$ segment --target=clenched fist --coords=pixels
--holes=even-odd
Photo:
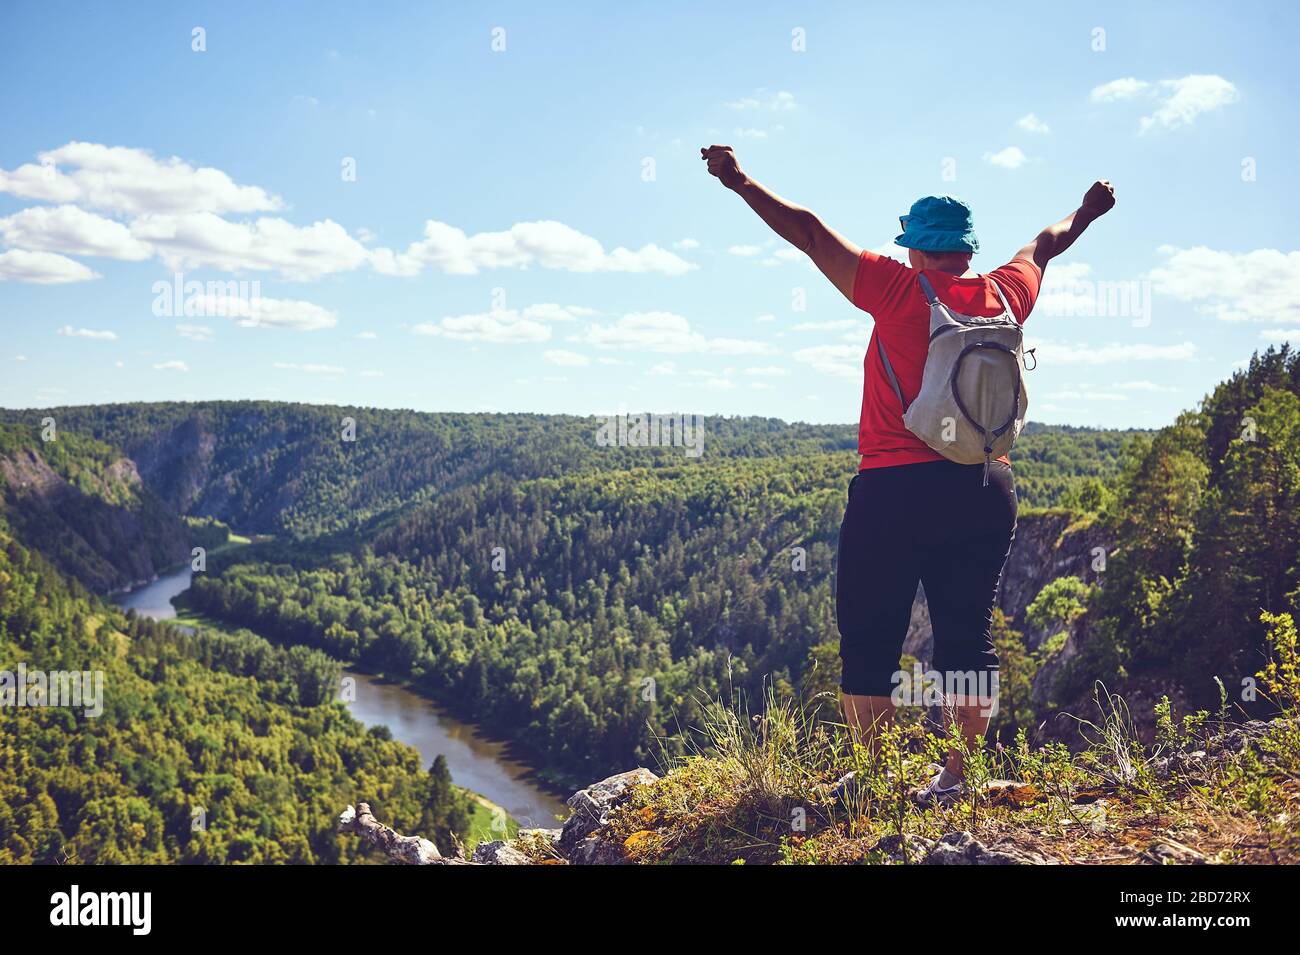
[[[707,148],[701,147],[701,157],[707,164],[708,172],[719,179],[723,185],[730,189],[734,189],[744,181],[745,175],[741,169],[731,146],[713,145]]]
[[[1115,205],[1114,188],[1109,181],[1102,180],[1094,183],[1087,192],[1082,203],[1082,207],[1099,216],[1110,210]]]

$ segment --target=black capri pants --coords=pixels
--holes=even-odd
[[[989,631],[999,580],[1015,534],[1017,502],[1010,466],[996,462],[991,465],[987,486],[983,486],[983,464],[964,465],[946,460],[861,470],[850,482],[847,508],[840,528],[837,568],[836,614],[841,640],[841,690],[850,695],[890,696],[895,687],[918,581],[923,583],[934,634],[933,670],[945,673],[996,670],[999,664]]]

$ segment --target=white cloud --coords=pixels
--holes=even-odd
[[[1180,79],[1162,81],[1159,88],[1166,96],[1152,115],[1140,119],[1140,129],[1143,133],[1156,126],[1171,129],[1192,124],[1198,115],[1236,102],[1239,96],[1236,86],[1218,75],[1190,75]]]
[[[360,374],[364,378],[380,378],[385,377],[385,373],[381,370],[371,369],[363,369]]]
[[[598,314],[596,310],[587,307],[546,303],[537,303],[521,309],[495,309],[485,313],[445,317],[435,322],[424,322],[412,327],[416,335],[441,336],[457,340],[504,344],[532,343],[549,341],[552,335],[551,323],[568,322]]]
[[[590,359],[585,355],[571,351],[558,349],[544,351],[543,357],[547,362],[557,365],[569,367],[584,367],[590,365]]]
[[[1050,127],[1032,112],[1023,116],[1016,121],[1016,126],[1022,130],[1034,134],[1046,134],[1050,133]]]
[[[153,370],[187,372],[190,370],[188,366],[185,362],[178,360],[169,360],[153,364]]]
[[[325,364],[311,363],[275,362],[272,367],[281,370],[291,370],[311,374],[334,375],[344,374],[345,370],[343,367]]]
[[[77,142],[38,155],[42,161],[0,171],[0,192],[58,204],[56,208],[33,207],[0,220],[0,238],[16,248],[0,257],[0,279],[50,283],[80,281],[99,276],[71,260],[41,255],[59,253],[142,260],[156,254],[172,270],[211,268],[226,271],[272,271],[291,281],[308,281],[368,264],[383,275],[412,276],[429,267],[456,274],[475,274],[481,269],[537,267],[578,272],[685,274],[699,266],[651,242],[635,250],[621,246],[608,251],[597,240],[557,221],[519,222],[506,231],[471,235],[444,223],[426,220],[423,237],[402,252],[365,246],[376,238],[369,229],[358,229],[355,237],[329,218],[303,226],[269,215],[236,222],[225,216],[275,211],[285,203],[257,187],[237,185],[228,174],[213,168],[196,168],[176,157],[159,161],[146,150]],[[696,240],[685,239],[676,244],[682,249],[698,247]],[[96,215],[86,209],[102,210],[117,219]]]
[[[1094,103],[1106,103],[1137,98],[1152,100],[1156,105],[1155,111],[1139,120],[1139,132],[1144,133],[1156,127],[1174,129],[1192,124],[1199,115],[1236,102],[1240,95],[1234,84],[1220,76],[1211,74],[1193,74],[1176,79],[1167,79],[1154,83],[1130,77],[1111,81],[1094,88],[1089,97]]]
[[[1136,380],[1116,384],[1114,387],[1119,390],[1128,391],[1136,391],[1152,393],[1170,393],[1178,391],[1177,387],[1163,385],[1147,380]]]
[[[0,280],[51,283],[83,281],[100,276],[66,255],[85,255],[139,261],[155,255],[171,270],[210,268],[226,271],[276,272],[289,281],[309,281],[369,264],[383,275],[416,275],[427,266],[458,274],[474,274],[481,269],[532,267],[579,272],[683,274],[699,266],[652,242],[634,250],[622,246],[607,250],[597,240],[557,221],[520,222],[503,232],[469,234],[444,223],[426,220],[423,238],[401,252],[364,245],[376,237],[369,229],[358,229],[356,237],[330,219],[299,226],[280,217],[263,216],[237,221],[226,216],[281,210],[285,203],[257,187],[237,185],[229,175],[215,168],[197,168],[176,157],[161,160],[140,149],[77,142],[39,154],[40,162],[0,171],[0,192],[58,204],[53,207],[31,207],[0,219],[0,240],[14,248],[0,255]],[[591,312],[572,309],[566,317],[554,305],[553,321],[568,320]],[[698,241],[684,238],[674,245],[681,250],[697,248]],[[102,210],[114,219],[86,210]]]
[[[237,324],[246,327],[282,328],[298,331],[315,331],[334,327],[338,322],[337,313],[308,301],[259,297],[251,299],[223,294],[208,294],[195,297],[193,314],[205,317],[228,317],[238,319]]]
[[[1075,261],[1074,262],[1054,263],[1049,277],[1045,279],[1043,287],[1045,289],[1053,284],[1060,285],[1069,285],[1086,280],[1092,269],[1091,264]]]
[[[689,251],[699,248],[700,244],[697,240],[689,237],[673,242],[673,248],[678,250]]]
[[[0,189],[22,197],[61,203],[57,208],[29,208],[0,221],[0,232],[8,244],[41,251],[142,260],[155,253],[171,269],[210,267],[223,270],[279,271],[287,280],[308,281],[330,273],[354,269],[370,261],[370,252],[341,226],[329,220],[300,227],[281,218],[262,217],[240,223],[222,216],[280,209],[284,203],[256,187],[236,185],[226,173],[210,168],[195,168],[177,158],[159,161],[143,150],[86,143],[75,143],[39,155],[48,165],[27,164],[11,172],[0,170]],[[87,207],[129,219],[124,223],[88,212]]]
[[[484,313],[445,317],[435,322],[424,322],[413,326],[412,332],[419,335],[447,337],[454,340],[503,344],[518,344],[544,342],[550,339],[552,332],[550,326],[534,319],[526,318],[515,310],[502,309]]]
[[[771,345],[760,342],[728,338],[709,338],[693,329],[686,318],[671,312],[648,312],[628,313],[611,325],[590,324],[582,335],[573,339],[601,348],[622,349],[635,349],[648,352],[672,353],[709,352],[715,354],[760,354],[774,351]]]
[[[751,257],[759,255],[762,251],[762,247],[757,245],[747,244],[729,246],[728,251],[729,254],[741,257]]]
[[[793,110],[797,107],[794,95],[788,91],[782,90],[772,94],[768,94],[765,89],[759,89],[752,95],[724,103],[727,108],[740,111],[752,111],[767,110],[777,112],[784,112]]]
[[[762,377],[771,377],[788,375],[789,373],[786,369],[776,366],[747,367],[744,372],[747,376]]]
[[[198,342],[211,342],[214,338],[214,334],[213,330],[210,326],[202,325],[181,323],[175,326],[177,332],[181,337]]]
[[[860,346],[848,344],[835,344],[814,346],[797,350],[791,355],[796,361],[809,365],[817,372],[834,376],[860,379],[863,374],[864,350]]]
[[[58,329],[58,334],[67,337],[75,337],[106,341],[117,341],[118,335],[110,330],[97,330],[85,328],[75,328],[69,325],[65,325]]]
[[[1149,90],[1152,85],[1148,82],[1131,77],[1117,79],[1093,88],[1090,93],[1090,101],[1098,103],[1111,102],[1133,98]]]
[[[722,371],[707,369],[693,369],[688,373],[692,378],[701,379],[700,386],[711,390],[733,390],[736,386],[730,377],[735,373],[735,368],[728,368]]]
[[[797,332],[812,331],[845,331],[865,326],[862,322],[855,319],[843,319],[839,320],[830,320],[805,322],[797,323],[790,329]]]
[[[1048,393],[1045,397],[1050,401],[1126,401],[1128,396],[1112,392],[1106,392],[1089,389],[1083,390],[1067,390]]]
[[[25,164],[12,171],[0,170],[0,190],[22,198],[78,205],[131,216],[201,212],[220,213],[247,213],[276,210],[283,206],[281,200],[256,187],[237,185],[225,172],[209,167],[196,168],[176,157],[158,161],[146,150],[72,141],[65,146],[37,154],[41,164]]]
[[[425,224],[424,239],[410,245],[405,252],[395,253],[388,249],[379,249],[370,254],[375,269],[383,274],[408,276],[417,274],[426,266],[451,274],[476,274],[480,269],[540,267],[547,269],[578,272],[612,272],[682,274],[699,267],[652,243],[635,251],[619,247],[607,252],[597,240],[557,221],[519,222],[506,231],[468,235],[460,229],[429,219]]]
[[[763,260],[763,264],[768,266],[777,265],[790,262],[805,260],[805,254],[799,250],[794,248],[783,248],[775,251],[769,256]]]
[[[150,257],[149,246],[133,237],[125,225],[69,205],[54,207],[30,207],[0,220],[0,235],[6,244],[32,250],[139,261]]]
[[[1279,343],[1288,341],[1300,343],[1300,328],[1284,329],[1269,329],[1261,331],[1260,337],[1265,340]]]
[[[668,361],[655,364],[649,370],[649,374],[660,376],[673,376],[677,374],[676,362]]]
[[[995,166],[1008,169],[1016,169],[1025,164],[1029,159],[1020,148],[1015,146],[1008,146],[995,153],[987,152],[983,156],[984,160]]]
[[[327,219],[302,228],[280,218],[263,217],[250,222],[231,222],[208,211],[178,215],[151,215],[138,218],[131,222],[131,235],[150,244],[169,268],[177,270],[206,267],[229,271],[277,271],[290,281],[312,281],[324,275],[354,269],[371,260],[371,253],[339,224]]]
[[[1032,343],[1039,361],[1051,364],[1073,364],[1104,365],[1118,362],[1141,361],[1193,361],[1198,347],[1189,341],[1173,345],[1155,345],[1140,343],[1119,344],[1115,343],[1098,346],[1049,340],[1040,340]]]
[[[79,262],[61,255],[48,252],[37,252],[15,249],[0,254],[0,282],[9,280],[37,284],[62,284],[96,279],[101,276]]]
[[[371,331],[364,331],[356,334],[354,337],[360,340],[374,340],[378,338],[377,334]]]
[[[597,310],[588,307],[559,305],[554,303],[540,303],[526,306],[522,311],[522,317],[530,320],[554,322],[564,322],[573,321],[579,318],[590,317],[597,314]]]
[[[892,239],[871,250],[878,255],[892,259],[906,265],[910,265],[908,250],[900,246]]]
[[[766,313],[756,317],[755,321],[759,323],[772,323],[776,321],[776,317],[774,314]]]
[[[1043,283],[1034,308],[1036,315],[1061,316],[1081,316],[1092,315],[1096,309],[1096,287],[1090,277],[1092,269],[1090,264],[1082,262],[1053,263],[1053,266],[1044,272]]]
[[[733,131],[733,136],[737,139],[764,139],[768,137],[768,131],[762,128],[748,127],[736,127]]]
[[[1300,321],[1300,251],[1284,252],[1274,249],[1259,249],[1247,252],[1220,251],[1201,246],[1185,249],[1162,245],[1157,251],[1167,257],[1167,261],[1149,272],[1154,291],[1181,301],[1196,302],[1199,311],[1225,321],[1267,321],[1279,323]]]

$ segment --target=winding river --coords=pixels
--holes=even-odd
[[[426,768],[438,754],[444,755],[456,784],[478,793],[505,810],[523,826],[555,827],[569,813],[560,798],[534,781],[531,768],[506,756],[506,744],[483,738],[473,725],[458,720],[426,699],[404,688],[359,672],[345,669],[344,676],[355,679],[355,700],[347,704],[353,716],[367,726],[388,725],[393,737],[416,748]],[[160,621],[177,616],[171,600],[189,588],[192,577],[188,566],[113,598],[122,607]]]

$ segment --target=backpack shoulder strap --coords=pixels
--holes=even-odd
[[[898,399],[901,409],[905,414],[910,404],[904,399],[898,379],[887,354],[878,327],[874,334],[878,353],[892,389]],[[933,286],[923,272],[917,271],[920,286],[929,305],[933,307],[940,304]]]
[[[1006,297],[998,282],[990,276],[989,280],[993,286],[1003,308],[1006,313],[1010,315],[1013,320],[1017,320],[1015,314],[1011,308]]]
[[[918,272],[919,283],[928,303],[932,306],[939,304],[939,301],[933,287],[928,278],[924,276],[923,272]]]
[[[877,328],[874,334],[878,352],[890,384],[898,400],[903,413],[907,411],[908,405],[904,400],[898,380],[884,347],[882,339]]]

